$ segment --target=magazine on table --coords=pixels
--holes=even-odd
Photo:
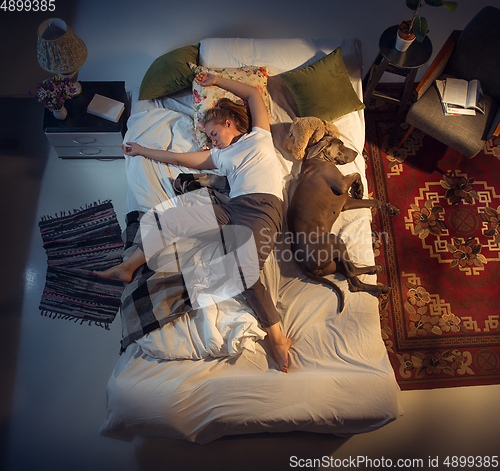
[[[435,82],[443,107],[444,114],[447,116],[452,115],[475,115],[477,111],[484,114],[484,97],[480,82],[476,79],[469,82],[462,79],[448,78],[445,80],[436,80]]]

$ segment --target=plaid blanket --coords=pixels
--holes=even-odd
[[[122,327],[121,353],[129,345],[146,334],[161,327],[193,309],[183,277],[179,270],[174,247],[162,252],[162,259],[161,270],[152,270],[145,264],[137,269],[131,282],[126,285],[122,294],[120,312]],[[179,194],[203,187],[207,188],[213,202],[218,203],[226,201],[229,188],[225,177],[201,175],[181,174],[174,182],[174,188]],[[126,228],[123,235],[124,243],[124,260],[130,257],[136,249],[142,247],[140,227],[140,219],[145,213],[137,210],[128,214],[126,218]]]
[[[163,267],[161,272],[152,270],[145,264],[137,269],[131,282],[126,285],[122,295],[120,311],[122,326],[122,332],[121,351],[123,352],[130,344],[144,335],[174,320],[186,312],[190,312],[192,308],[182,274],[178,272],[176,264],[168,265]],[[135,210],[127,215],[126,220],[127,225],[124,234],[124,260],[130,257],[137,248],[142,246],[140,228],[140,219],[144,213]]]

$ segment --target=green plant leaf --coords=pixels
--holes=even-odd
[[[436,7],[443,6],[443,0],[425,0],[425,2],[427,5]]]
[[[443,1],[442,3],[445,7],[445,8],[451,12],[454,12],[458,4],[457,2],[447,1]]]
[[[417,41],[422,42],[429,31],[428,26],[427,20],[426,19],[422,17],[416,16],[413,23],[413,33],[415,34],[416,38]]]
[[[421,0],[406,0],[406,4],[408,7],[409,8],[414,11],[419,7],[420,1]]]

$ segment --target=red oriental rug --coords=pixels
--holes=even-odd
[[[473,160],[464,159],[453,175],[447,173],[454,165],[456,157],[442,144],[416,129],[400,150],[387,144],[396,109],[393,105],[372,101],[366,111],[366,133],[365,154],[370,197],[388,201],[400,209],[402,213],[393,219],[381,212],[374,212],[372,229],[377,263],[383,268],[379,281],[392,287],[391,292],[379,300],[382,333],[397,380],[403,390],[495,384],[500,383],[500,229],[499,224],[500,202],[500,138],[493,138]]]

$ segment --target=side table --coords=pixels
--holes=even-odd
[[[401,52],[395,49],[396,37],[398,26],[396,25],[390,27],[383,32],[379,41],[379,53],[367,74],[363,80],[363,86],[365,90],[364,101],[366,103],[373,97],[379,98],[389,101],[399,103],[398,111],[390,137],[390,143],[394,140],[403,118],[404,114],[415,80],[418,69],[427,63],[432,54],[432,45],[430,40],[427,35],[422,42],[414,41],[405,52]],[[396,98],[376,90],[376,88],[382,76],[386,72],[405,77],[403,88],[400,97]]]
[[[126,129],[126,124],[129,113],[129,106],[125,89],[125,82],[121,81],[89,82],[80,82],[82,86],[82,93],[78,96],[66,101],[65,106],[68,112],[66,120],[59,120],[54,117],[52,112],[46,109],[43,124],[46,136],[60,158],[71,158],[102,159],[123,158],[123,152],[121,146]],[[87,113],[87,107],[96,93],[125,103],[125,109],[117,123]]]

